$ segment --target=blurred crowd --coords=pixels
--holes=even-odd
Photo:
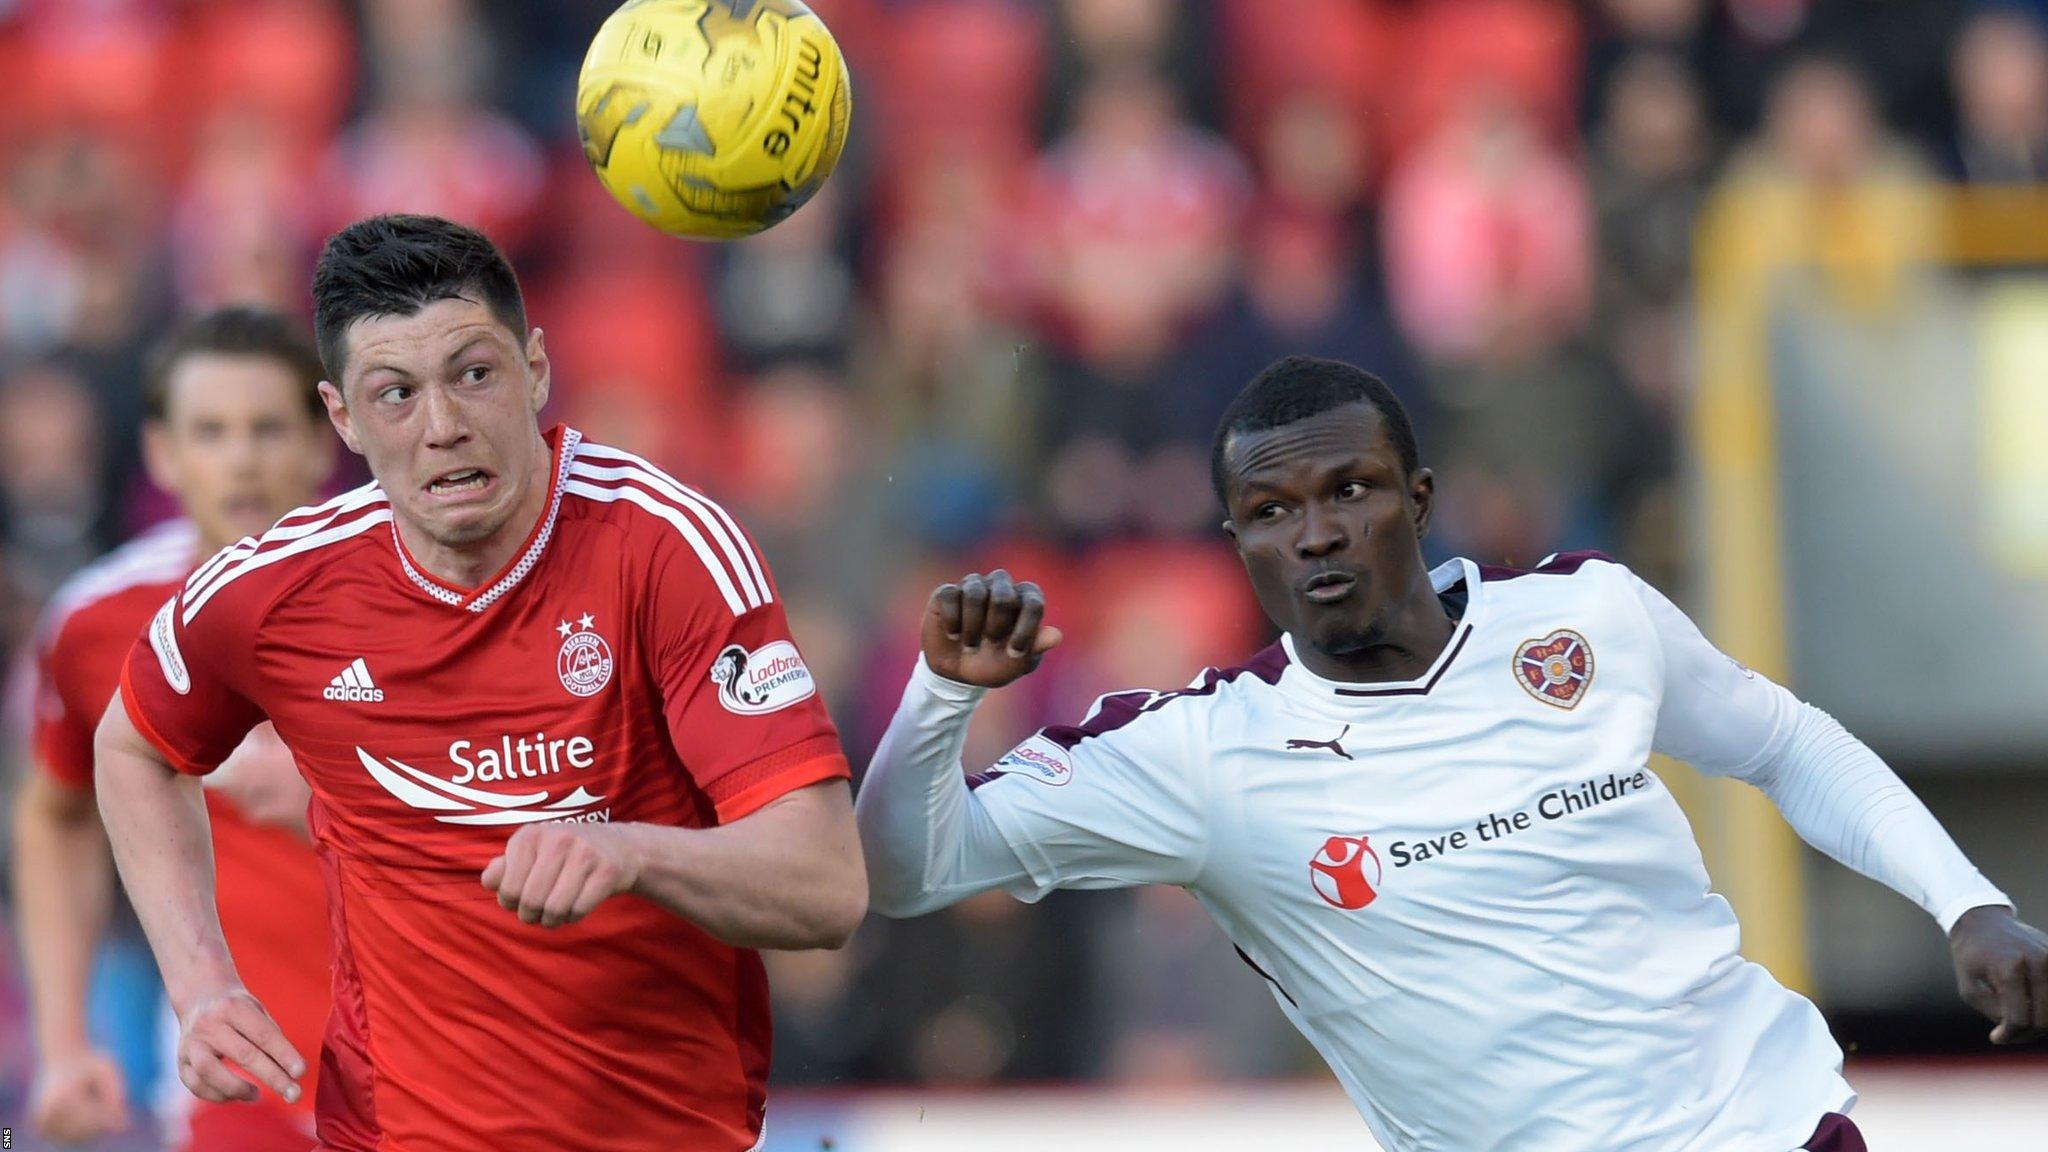
[[[511,253],[557,365],[552,417],[648,456],[735,509],[773,560],[795,628],[859,764],[886,723],[915,652],[915,616],[936,581],[999,563],[1040,582],[1072,641],[1035,676],[984,706],[967,759],[985,763],[1036,724],[1072,718],[1109,687],[1171,687],[1260,646],[1268,633],[1220,536],[1206,469],[1210,434],[1229,398],[1268,360],[1295,351],[1348,359],[1384,376],[1410,407],[1441,496],[1432,550],[1524,565],[1559,547],[1604,547],[1668,588],[1678,582],[1687,525],[1674,485],[1684,441],[1694,220],[1718,183],[1751,180],[1822,191],[1878,181],[2048,182],[2048,3],[1904,0],[813,0],[852,60],[855,131],[840,172],[812,205],[766,235],[722,247],[662,240],[611,202],[584,168],[572,121],[579,54],[614,0],[0,0],[0,583],[0,641],[12,652],[57,581],[170,508],[138,470],[139,362],[175,318],[233,300],[307,311],[310,262],[334,227],[375,210],[435,212],[482,226]],[[870,923],[846,952],[774,957],[781,1082],[972,1082],[1015,1077],[1176,1079],[1286,1072],[1308,1063],[1263,991],[1182,893],[1059,896],[1032,910],[994,896],[915,923]],[[0,990],[0,1033],[17,1036],[18,1007]],[[21,1066],[0,1042],[0,1080]]]

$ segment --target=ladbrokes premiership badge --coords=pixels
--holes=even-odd
[[[574,696],[588,697],[602,690],[611,678],[614,666],[613,656],[606,641],[594,629],[594,616],[586,612],[574,622],[563,620],[556,629],[563,638],[557,659],[558,673],[563,687]]]
[[[1560,629],[1541,639],[1524,641],[1515,652],[1514,671],[1518,683],[1539,701],[1569,711],[1579,703],[1593,675],[1594,665],[1590,646],[1584,637],[1575,631]]]

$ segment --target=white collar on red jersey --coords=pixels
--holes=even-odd
[[[399,560],[408,578],[425,593],[441,602],[473,612],[481,612],[509,592],[536,566],[551,540],[561,504],[565,479],[582,436],[580,432],[565,425],[558,425],[547,436],[553,440],[554,465],[548,498],[543,515],[530,533],[524,548],[495,578],[477,589],[461,590],[436,580],[422,571],[414,562],[399,535],[396,519],[392,520],[392,537]]]

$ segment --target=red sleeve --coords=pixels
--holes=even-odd
[[[47,776],[58,783],[74,789],[91,789],[93,781],[93,736],[112,684],[103,685],[97,708],[79,692],[80,657],[66,649],[76,645],[76,630],[61,625],[45,642],[37,646],[33,663],[27,672],[32,741],[36,762]]]
[[[712,800],[721,823],[730,823],[801,787],[850,775],[849,766],[810,673],[792,639],[784,612],[763,564],[760,583],[770,589],[766,602],[736,615],[713,587],[704,560],[686,547],[668,549],[667,563],[656,565],[651,606],[652,651],[663,696],[666,723],[673,744],[690,775]]]
[[[120,679],[121,696],[131,721],[177,771],[201,776],[214,770],[265,716],[235,680],[252,665],[255,615],[235,597],[215,595],[192,606],[190,586],[161,607],[130,651]]]

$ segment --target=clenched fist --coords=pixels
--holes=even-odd
[[[496,892],[500,905],[515,912],[523,922],[551,929],[583,919],[607,898],[632,890],[639,877],[638,858],[622,829],[605,824],[552,823],[526,825],[509,837],[503,853],[488,864],[481,876],[483,886]]]
[[[922,650],[927,664],[937,674],[953,681],[989,688],[1003,687],[1035,669],[1044,655],[1062,641],[1060,629],[1043,623],[1046,601],[1037,584],[1013,581],[1008,572],[999,568],[985,576],[975,573],[936,589],[929,600],[921,631]]]
[[[1993,1044],[2028,1043],[2048,1036],[2048,934],[2022,922],[2004,907],[1986,906],[1967,911],[1951,928],[1950,940],[1960,994],[1965,1002],[1996,1023],[1989,1036]]]
[[[59,1144],[83,1143],[129,1127],[124,1077],[118,1065],[104,1051],[88,1050],[67,1058],[50,1059],[38,1073],[31,1095],[29,1114],[34,1128],[45,1138]]]

